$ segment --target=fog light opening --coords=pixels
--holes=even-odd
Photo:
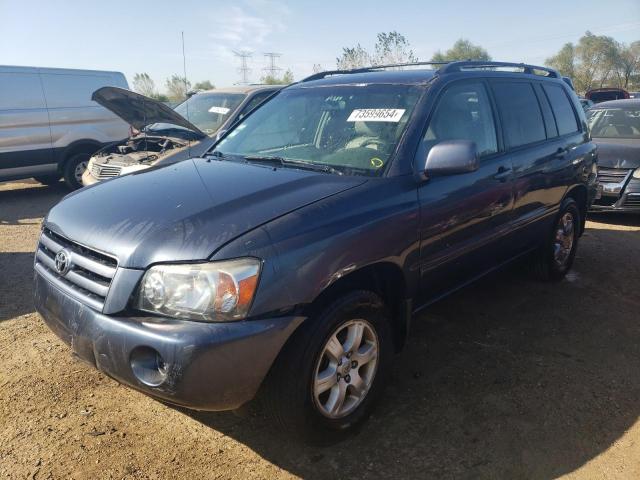
[[[158,351],[150,347],[144,346],[140,346],[133,349],[130,356],[130,363],[132,371],[137,380],[146,385],[154,387],[160,386],[166,379],[168,375],[169,366],[164,360]]]

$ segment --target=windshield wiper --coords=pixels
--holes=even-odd
[[[318,164],[303,160],[290,159],[277,156],[252,156],[244,156],[244,159],[248,162],[264,163],[275,164],[282,167],[292,166],[293,167],[315,171],[340,175],[344,173],[326,164]]]

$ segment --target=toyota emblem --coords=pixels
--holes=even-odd
[[[63,249],[58,252],[55,257],[55,268],[59,275],[63,276],[67,274],[70,268],[71,264],[70,258],[70,254],[67,250]]]

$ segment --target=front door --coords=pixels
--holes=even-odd
[[[422,146],[419,150],[419,158],[425,158],[430,148],[441,141],[463,139],[475,142],[480,162],[480,168],[474,172],[430,178],[419,186],[421,256],[420,267],[423,302],[428,302],[471,280],[488,269],[505,261],[509,257],[500,242],[511,218],[513,205],[512,165],[509,158],[500,152],[494,112],[485,82],[479,81],[463,81],[454,83],[443,91],[425,133]]]

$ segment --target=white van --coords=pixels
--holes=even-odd
[[[70,188],[79,188],[84,171],[91,155],[106,144],[126,138],[129,134],[129,125],[115,115],[91,100],[92,92],[104,86],[129,87],[123,74],[119,72],[28,67],[0,66],[0,181],[32,177],[45,184],[57,182],[62,176]]]

